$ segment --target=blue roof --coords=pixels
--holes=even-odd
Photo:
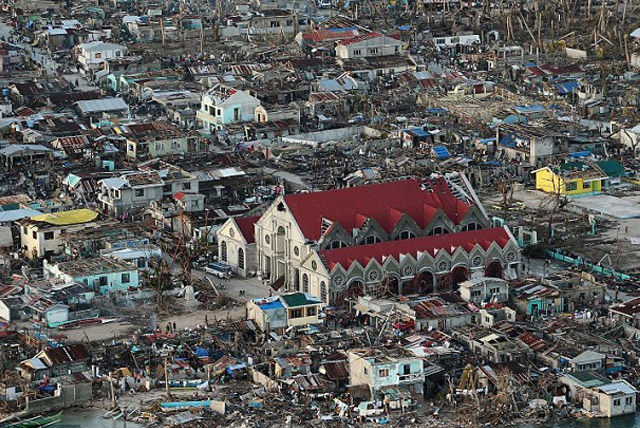
[[[449,153],[447,148],[443,146],[434,146],[433,149],[434,152],[439,159],[446,159],[450,157],[450,153]]]
[[[496,142],[496,138],[495,137],[493,138],[487,138],[481,139],[478,141],[482,144],[487,144],[491,143]]]
[[[404,129],[403,132],[406,132],[414,134],[415,136],[422,137],[426,137],[430,135],[429,133],[425,131],[421,128],[411,128],[407,129]]]
[[[25,218],[41,215],[42,212],[32,209],[25,208],[19,209],[11,210],[0,212],[0,223],[10,222]]]
[[[579,86],[579,82],[575,81],[566,81],[566,82],[555,84],[555,86],[559,94],[565,94],[572,93]]]

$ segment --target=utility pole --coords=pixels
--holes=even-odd
[[[165,37],[164,24],[164,20],[162,16],[160,18],[160,25],[162,40],[162,44],[164,47],[165,43]]]
[[[166,358],[165,356],[164,361],[165,382],[166,392],[167,398],[170,399],[171,397],[170,387],[169,380],[168,361],[168,360],[167,356]]]
[[[200,34],[200,46],[201,54],[204,58],[204,23],[205,22],[201,21]]]

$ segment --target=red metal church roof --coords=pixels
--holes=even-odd
[[[306,239],[318,240],[322,234],[322,218],[339,223],[349,234],[352,229],[361,227],[368,218],[372,218],[390,234],[404,213],[408,214],[421,228],[425,228],[440,209],[455,224],[459,224],[469,210],[470,205],[456,198],[451,192],[444,177],[429,181],[431,189],[422,189],[420,180],[407,180],[317,192],[286,195],[284,199]]]
[[[440,250],[452,254],[460,247],[469,252],[478,244],[486,251],[493,242],[504,248],[511,238],[508,232],[501,227],[434,236],[427,236],[404,240],[390,241],[367,245],[362,245],[336,249],[323,250],[318,252],[328,269],[332,270],[338,263],[347,269],[357,260],[363,267],[369,263],[371,259],[376,259],[381,265],[387,258],[392,257],[398,261],[400,254],[410,254],[416,259],[418,251],[429,253],[433,258]]]
[[[260,217],[237,217],[234,219],[241,233],[244,237],[247,243],[247,244],[251,244],[255,242],[254,225]]]

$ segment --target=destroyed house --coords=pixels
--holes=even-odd
[[[615,320],[636,328],[640,328],[640,298],[635,298],[622,303],[610,306],[609,311],[611,318]]]
[[[526,367],[519,363],[512,361],[507,361],[500,363],[490,363],[479,367],[475,370],[478,381],[478,386],[492,392],[500,393],[499,389],[500,379],[502,377],[510,378],[521,384],[527,384],[532,381],[532,377]]]
[[[416,63],[410,56],[400,55],[390,55],[386,56],[379,56],[363,58],[345,59],[341,59],[338,61],[343,71],[347,72],[364,81],[374,82],[382,76],[387,76],[389,79],[398,74],[406,72],[416,71],[417,67]]]
[[[460,283],[459,291],[462,298],[477,305],[481,305],[483,303],[489,303],[504,302],[508,301],[509,284],[504,280],[499,278],[478,277]]]
[[[572,312],[578,309],[589,308],[599,305],[604,301],[605,286],[596,282],[590,274],[572,275],[560,273],[543,279],[529,279],[519,283],[512,283],[510,290],[510,298],[519,312],[536,317],[566,312]]]
[[[553,159],[553,157],[568,152],[568,141],[566,135],[560,132],[538,124],[534,125],[519,125],[501,124],[496,127],[496,139],[497,143],[496,152],[496,157],[511,161],[515,161],[535,167],[541,167],[549,164]]]
[[[348,355],[342,351],[337,351],[324,358],[320,365],[319,372],[327,377],[331,381],[340,386],[344,386],[348,382],[349,376]]]
[[[307,28],[310,23],[308,18],[300,17],[297,14],[290,10],[264,9],[248,19],[247,33],[250,35],[278,35],[283,34],[292,35],[301,29]]]
[[[497,333],[475,325],[467,325],[456,328],[452,333],[453,338],[464,344],[470,351],[481,355],[491,362],[498,363],[509,361],[514,361],[523,363],[530,359],[533,355],[533,351],[524,342],[517,338],[512,338],[506,335]]]
[[[194,137],[190,136],[171,125],[160,121],[154,121],[154,122],[125,125],[120,125],[114,128],[117,133],[126,137],[126,156],[133,159],[145,160],[160,157],[185,153],[195,146],[194,141]]]
[[[274,358],[274,373],[277,378],[288,378],[297,375],[305,375],[311,373],[312,359],[306,354],[298,354],[298,355],[279,357]]]
[[[31,382],[37,381],[45,378],[54,378],[67,375],[81,373],[87,370],[87,364],[90,358],[89,354],[84,346],[80,344],[75,344],[58,348],[48,348],[39,352],[32,358],[22,361],[16,369],[22,378]]]
[[[111,292],[128,290],[140,287],[139,272],[136,266],[131,263],[117,258],[107,257],[97,257],[95,258],[74,260],[66,262],[50,263],[45,260],[43,266],[45,278],[57,278],[64,281],[73,281],[82,283],[89,286],[93,291],[105,294]]]
[[[393,37],[386,36],[380,33],[374,32],[361,34],[347,39],[340,39],[337,41],[336,54],[339,58],[347,59],[394,55],[399,54],[403,47],[403,42]]]
[[[90,139],[85,135],[75,135],[73,136],[58,137],[51,142],[52,147],[57,149],[63,151],[68,158],[76,160],[84,157],[86,152],[90,146]]]
[[[51,166],[54,155],[53,151],[49,148],[38,144],[11,144],[0,148],[0,159],[3,169],[8,170],[13,170],[18,168],[27,167],[33,168],[38,166],[42,167]]]
[[[61,253],[63,249],[63,234],[94,226],[99,213],[86,209],[77,209],[79,210],[62,211],[56,213],[44,214],[24,219],[19,221],[21,248],[26,257],[35,259]]]
[[[97,199],[101,204],[103,209],[110,214],[117,216],[122,215],[128,212],[135,211],[148,207],[151,202],[162,200],[164,195],[163,191],[165,183],[158,173],[154,171],[147,172],[133,172],[124,174],[118,177],[108,178],[99,181],[100,188]]]
[[[218,85],[203,95],[200,109],[197,113],[197,118],[202,124],[203,129],[207,131],[212,132],[224,125],[242,122],[250,122],[254,120],[256,108],[260,105],[260,100],[248,93],[243,91]]]
[[[422,359],[401,348],[379,348],[352,349],[348,351],[350,378],[349,382],[350,386],[367,385],[375,396],[386,387],[400,387],[416,397],[421,397],[423,393],[424,376]]]
[[[129,105],[121,98],[114,97],[112,98],[108,98],[89,100],[82,100],[74,102],[74,107],[77,113],[81,116],[95,122],[99,121],[106,116],[115,117],[127,117],[129,114]]]
[[[17,105],[30,105],[36,101],[39,100],[43,101],[51,95],[74,92],[73,91],[68,82],[61,78],[59,79],[49,79],[37,81],[24,82],[20,83],[15,83],[9,86],[11,97]]]
[[[436,329],[444,331],[448,331],[458,326],[472,323],[475,318],[474,312],[467,308],[467,303],[459,297],[453,294],[439,294],[408,303],[415,313],[415,330],[419,331]]]

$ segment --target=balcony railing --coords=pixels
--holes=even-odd
[[[398,375],[398,381],[401,382],[408,382],[423,381],[424,379],[424,374],[422,373],[411,373],[413,374]]]

